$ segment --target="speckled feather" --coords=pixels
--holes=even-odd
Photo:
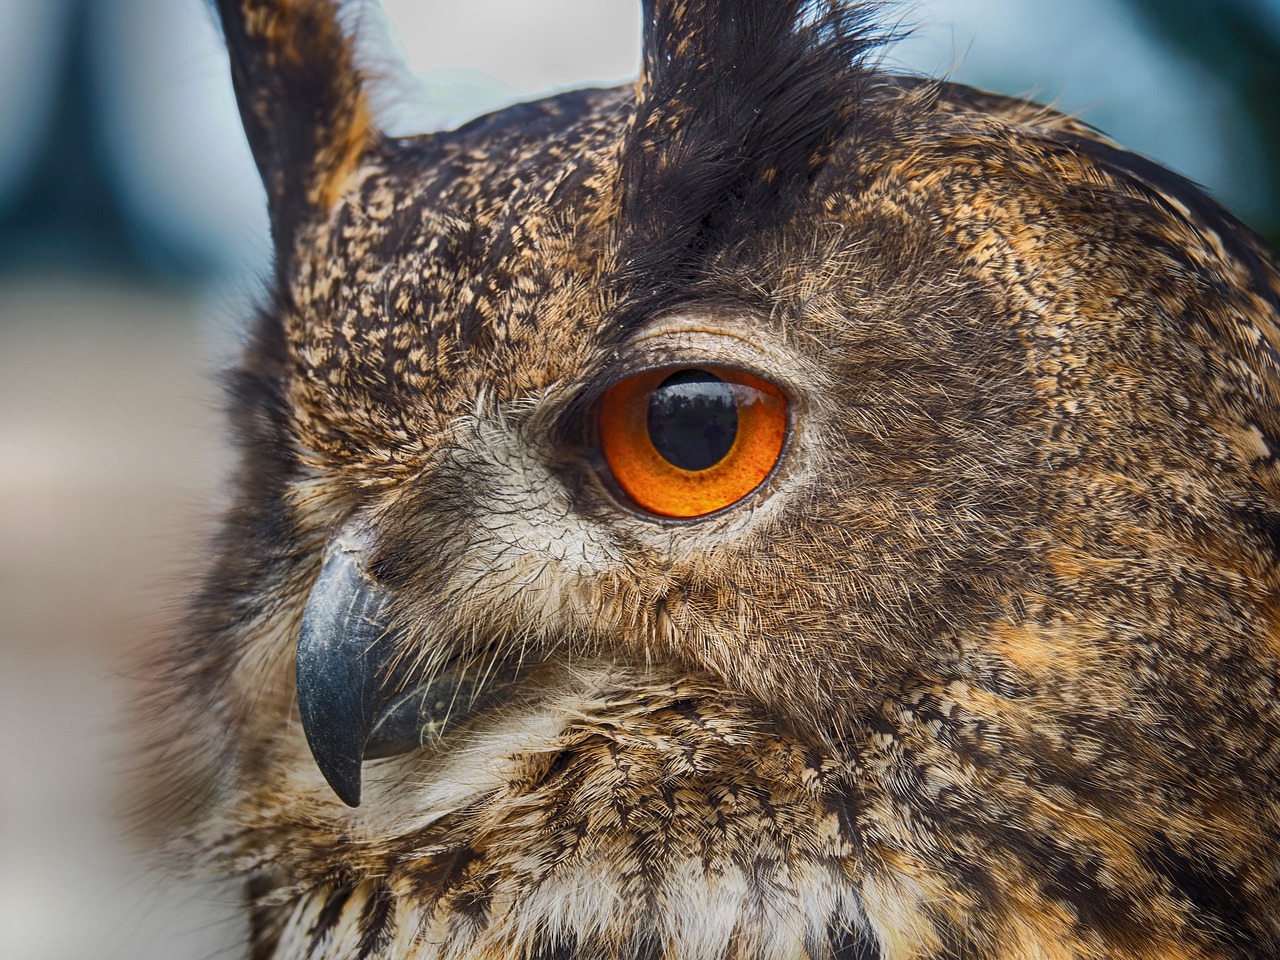
[[[1280,956],[1280,465],[1280,274],[1256,238],[1189,184],[1052,110],[947,84],[884,76],[867,64],[878,43],[867,4],[670,0],[647,3],[646,61],[638,88],[571,93],[503,111],[450,133],[395,141],[372,129],[349,42],[328,0],[221,0],[241,110],[270,195],[277,281],[231,391],[244,462],[216,558],[184,628],[164,645],[152,691],[150,771],[165,786],[153,812],[179,860],[246,883],[257,958],[737,960],[773,958],[1218,960]],[[366,764],[364,804],[345,808],[321,779],[300,730],[292,669],[299,622],[327,538],[358,513],[379,533],[373,572],[394,593],[405,662],[426,675],[459,657],[479,676],[518,672],[485,709],[414,753]],[[766,484],[733,507],[694,522],[659,521],[622,506],[601,476],[589,411],[606,386],[635,371],[673,362],[739,365],[779,385],[792,401],[789,446]]]

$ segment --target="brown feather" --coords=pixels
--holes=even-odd
[[[450,133],[398,141],[373,134],[332,3],[222,4],[245,123],[269,188],[282,260],[276,287],[232,389],[244,461],[217,558],[154,682],[152,774],[166,784],[167,828],[188,860],[248,885],[259,958],[910,958],[1232,960],[1280,955],[1280,372],[1280,273],[1258,239],[1189,184],[1046,107],[875,71],[861,4],[795,4],[767,38],[763,3],[737,23],[689,21],[692,10],[731,18],[733,4],[653,3],[643,90],[577,92],[509,109]],[[343,806],[322,778],[301,731],[293,670],[300,625],[329,540],[356,517],[374,531],[365,574],[389,595],[397,669],[426,682],[458,674],[477,699],[440,705],[440,736],[397,756],[365,762],[362,806]],[[790,398],[788,446],[770,477],[735,505],[691,522],[648,516],[619,494],[601,463],[592,411],[605,389],[642,370],[710,366],[747,369]],[[818,92],[736,78],[765,98],[761,122],[720,115],[725,51],[800,51],[780,76],[821,80]]]

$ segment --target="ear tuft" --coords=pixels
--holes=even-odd
[[[870,73],[865,58],[890,39],[874,30],[881,3],[832,0],[645,0],[644,58],[635,119],[622,155],[620,228],[624,272],[628,278],[664,278],[668,284],[691,280],[700,262],[745,231],[761,227],[812,180],[838,139],[854,126]]]
[[[233,82],[241,115],[251,148],[268,193],[273,233],[278,250],[287,256],[297,226],[336,203],[362,155],[376,138],[362,78],[356,66],[352,39],[340,23],[340,4],[333,0],[216,0],[230,55]]]

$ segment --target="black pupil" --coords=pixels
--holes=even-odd
[[[647,425],[651,442],[662,457],[676,467],[691,471],[706,469],[720,462],[733,446],[738,431],[738,414],[732,387],[713,374],[700,370],[682,370],[666,378],[653,392],[648,409]]]

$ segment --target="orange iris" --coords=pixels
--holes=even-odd
[[[779,459],[787,433],[787,399],[777,387],[745,372],[717,367],[652,370],[621,381],[606,391],[599,404],[598,421],[601,449],[616,482],[638,507],[656,515],[684,518],[698,517],[727,507],[746,496],[764,480]]]

